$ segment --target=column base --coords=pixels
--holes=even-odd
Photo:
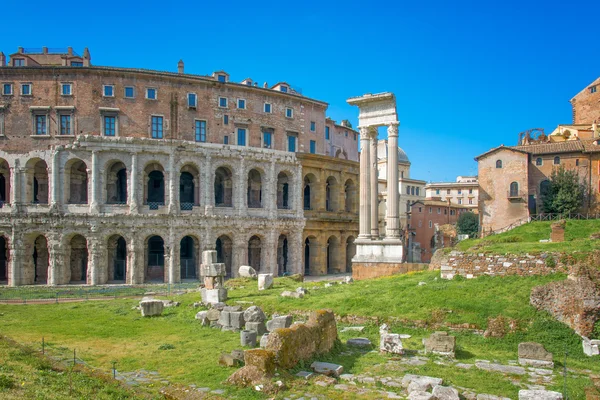
[[[374,262],[375,263],[403,263],[404,247],[402,241],[398,239],[396,240],[391,239],[385,240],[361,240],[360,235],[355,242],[356,246],[356,254],[352,261],[354,263]]]

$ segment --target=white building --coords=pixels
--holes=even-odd
[[[449,201],[453,204],[462,205],[476,210],[478,205],[479,187],[477,176],[458,176],[455,182],[436,182],[430,183],[425,186],[425,194],[427,198],[438,198],[443,201]]]

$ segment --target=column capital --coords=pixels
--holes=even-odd
[[[393,122],[388,125],[387,130],[388,136],[398,136],[398,133],[400,122],[396,121],[397,122]]]

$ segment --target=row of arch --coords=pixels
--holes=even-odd
[[[352,179],[348,179],[343,183],[343,188],[334,176],[327,177],[324,185],[320,185],[317,178],[312,172],[304,176],[303,185],[303,205],[305,210],[315,210],[318,206],[317,204],[319,199],[323,199],[325,203],[324,206],[325,210],[334,212],[336,211],[357,212],[357,186]],[[340,199],[340,194],[343,194],[343,199]]]
[[[355,236],[349,236],[343,241],[337,235],[329,235],[325,240],[321,239],[314,235],[308,235],[304,241],[304,252],[303,261],[304,275],[315,275],[343,273],[352,271],[352,259],[356,253]]]

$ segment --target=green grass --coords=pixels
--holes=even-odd
[[[470,252],[481,252],[503,254],[516,254],[550,252],[583,253],[582,256],[600,247],[600,240],[594,240],[588,239],[592,233],[600,232],[600,220],[567,220],[565,231],[565,241],[554,243],[540,243],[539,240],[550,238],[551,226],[551,221],[532,222],[515,228],[510,231],[480,239],[470,239],[462,241],[456,246],[458,250]]]
[[[567,366],[576,370],[590,369],[600,374],[600,365],[593,364],[582,353],[580,339],[572,330],[528,305],[531,287],[566,278],[558,274],[541,277],[482,277],[471,280],[462,279],[440,280],[438,272],[419,272],[406,275],[325,287],[324,282],[299,284],[288,278],[276,278],[274,289],[258,292],[255,281],[242,279],[230,280],[229,305],[241,301],[259,305],[268,313],[294,313],[297,320],[303,320],[310,310],[329,308],[342,318],[340,325],[358,324],[367,326],[365,332],[339,334],[343,343],[351,337],[364,336],[378,344],[378,325],[384,321],[391,323],[393,332],[412,334],[412,338],[403,342],[406,349],[422,350],[421,339],[449,324],[468,324],[478,329],[486,329],[488,318],[502,315],[517,322],[518,330],[500,339],[486,338],[469,330],[456,331],[459,361],[472,363],[479,359],[495,360],[506,363],[517,358],[517,343],[524,341],[538,341],[555,354],[557,369],[562,367],[564,352],[568,351]],[[132,308],[138,301],[131,299],[36,305],[0,305],[0,331],[39,350],[44,336],[52,354],[69,356],[76,347],[78,356],[91,365],[108,371],[114,359],[120,371],[148,370],[157,372],[174,384],[205,386],[216,389],[234,370],[219,366],[217,362],[220,352],[239,348],[239,334],[202,327],[193,317],[197,311],[190,305],[199,300],[199,292],[193,292],[174,297],[183,304],[176,308],[167,308],[160,318],[143,318]],[[516,397],[518,390],[508,377],[476,369],[464,370],[435,363],[435,358],[423,366],[390,369],[386,363],[390,358],[375,352],[351,352],[343,345],[330,355],[318,358],[342,364],[349,373],[377,373],[383,376],[402,376],[406,373],[425,374],[442,377],[449,384],[472,388],[477,392]],[[329,397],[354,398],[353,392],[344,393],[314,386],[305,387],[301,381],[285,379],[290,389],[277,398],[293,393],[322,393]],[[264,394],[248,389],[227,388],[226,398],[265,398]],[[583,388],[590,383],[586,377],[575,376],[569,379],[569,389],[576,398],[583,396]],[[281,298],[278,294],[287,289],[293,290],[301,284],[310,291],[304,299]],[[295,369],[306,368],[310,362]]]

